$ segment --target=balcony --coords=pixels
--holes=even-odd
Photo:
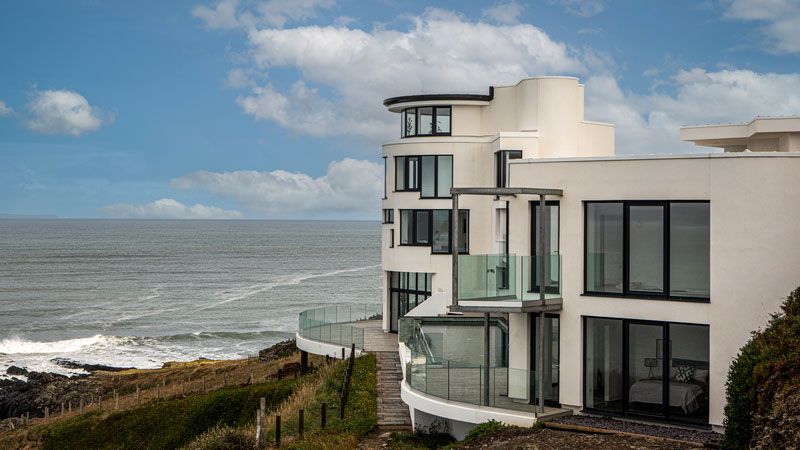
[[[393,335],[383,333],[381,323],[382,305],[363,304],[353,305],[334,305],[306,310],[300,313],[296,343],[299,348],[310,353],[337,357],[341,355],[341,349],[349,350],[353,344],[357,351],[394,351],[397,347],[397,342]]]
[[[458,302],[451,309],[463,311],[498,312],[535,312],[560,310],[562,301],[561,290],[561,254],[551,253],[542,257],[508,254],[480,255],[459,255],[458,260]],[[544,272],[542,284],[542,263]]]
[[[483,338],[483,318],[431,318],[419,319],[407,317],[400,319],[398,340],[401,344],[401,357],[405,382],[411,390],[446,401],[476,407],[480,409],[487,407],[532,414],[536,414],[540,417],[567,414],[566,410],[548,407],[543,412],[537,411],[536,372],[530,369],[509,367],[507,354],[508,330],[504,321],[492,317],[490,324],[491,353],[488,366],[482,364],[483,355],[475,349],[481,346]],[[544,399],[549,404],[558,403],[558,391],[559,369],[556,365],[548,369],[544,385]]]

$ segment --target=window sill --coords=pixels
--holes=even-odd
[[[579,295],[585,297],[595,297],[618,298],[640,300],[649,300],[670,301],[679,302],[702,303],[710,303],[710,298],[688,297],[674,297],[654,295],[630,294],[601,293],[593,292],[585,292]]]

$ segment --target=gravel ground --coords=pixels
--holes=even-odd
[[[705,430],[690,429],[639,423],[629,421],[610,418],[601,418],[576,415],[555,419],[550,422],[579,426],[603,429],[643,435],[693,442],[700,444],[719,442],[723,438],[721,434]]]
[[[533,429],[512,427],[503,429],[488,436],[457,446],[458,449],[526,449],[549,450],[583,449],[602,450],[620,450],[624,449],[637,450],[672,450],[696,448],[696,446],[647,437],[638,437],[623,435],[599,434],[582,433],[551,429],[531,430]]]

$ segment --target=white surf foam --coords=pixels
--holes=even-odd
[[[61,353],[77,352],[84,348],[99,343],[104,336],[98,334],[92,337],[71,339],[49,342],[40,342],[27,340],[19,337],[11,337],[0,341],[0,353],[9,355],[20,354],[38,354]]]
[[[277,281],[268,283],[263,283],[245,287],[228,294],[224,299],[215,303],[196,309],[196,312],[202,311],[214,308],[236,301],[240,300],[280,287],[297,285],[303,282],[311,279],[327,277],[366,270],[380,266],[380,264],[367,266],[338,270],[316,274],[308,274],[288,276]]]

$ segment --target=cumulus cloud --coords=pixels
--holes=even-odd
[[[278,170],[268,172],[247,170],[227,172],[198,171],[175,179],[171,183],[173,187],[183,189],[200,189],[222,197],[234,199],[254,210],[266,213],[282,215],[307,212],[372,212],[378,210],[383,187],[383,169],[381,165],[372,162],[347,158],[330,164],[325,175],[317,178],[301,173]]]
[[[768,50],[774,53],[800,53],[800,40],[797,35],[800,28],[800,3],[795,0],[733,0],[723,14],[725,18],[746,21],[754,21],[763,23],[761,30],[767,38]]]
[[[7,106],[5,102],[1,101],[0,102],[0,117],[2,117],[10,115],[13,111],[9,106]]]
[[[550,0],[551,4],[559,5],[563,7],[566,13],[580,17],[588,18],[601,13],[606,9],[605,1],[600,0]]]
[[[219,0],[213,7],[202,5],[196,5],[192,10],[193,16],[201,20],[210,29],[232,29],[240,27],[249,28],[259,26],[283,27],[290,22],[302,22],[317,17],[317,11],[321,9],[331,9],[335,4],[335,0],[271,0],[257,3],[252,11],[241,9],[239,0]]]
[[[67,90],[46,90],[42,91],[36,91],[28,105],[29,119],[25,125],[34,132],[50,134],[63,134],[75,136],[79,136],[84,133],[98,130],[101,126],[112,121],[111,117],[107,116],[96,108],[90,105],[86,98],[76,92]]]
[[[482,12],[483,17],[498,23],[505,24],[510,24],[517,23],[519,18],[524,11],[524,7],[514,0],[498,3],[490,7],[483,9]]]
[[[395,118],[382,107],[381,100],[389,96],[431,92],[485,92],[490,84],[511,84],[531,75],[550,74],[575,74],[587,72],[578,52],[552,39],[540,29],[530,24],[497,25],[469,20],[459,15],[436,9],[428,9],[422,15],[410,17],[411,28],[402,30],[377,27],[369,31],[338,26],[309,26],[283,29],[273,28],[252,29],[247,32],[252,67],[264,72],[272,68],[290,68],[299,72],[299,78],[287,89],[279,89],[268,83],[258,83],[236,99],[244,111],[258,119],[269,120],[296,131],[319,136],[346,135],[366,137],[372,145],[383,141],[396,130]]]
[[[101,212],[111,217],[122,218],[149,219],[238,219],[243,217],[241,212],[234,210],[227,210],[216,207],[199,204],[192,206],[188,206],[181,203],[176,200],[168,198],[164,198],[145,204],[136,204],[120,203],[106,206],[101,208]]]
[[[733,69],[709,72],[700,68],[679,71],[664,84],[673,92],[642,95],[621,89],[616,79],[608,75],[595,76],[587,80],[586,99],[586,114],[592,118],[616,123],[617,149],[618,153],[666,153],[699,151],[690,144],[679,141],[679,128],[684,125],[746,122],[759,115],[796,115],[800,110],[800,92],[796,88],[800,83],[800,74],[759,73],[748,70]]]

